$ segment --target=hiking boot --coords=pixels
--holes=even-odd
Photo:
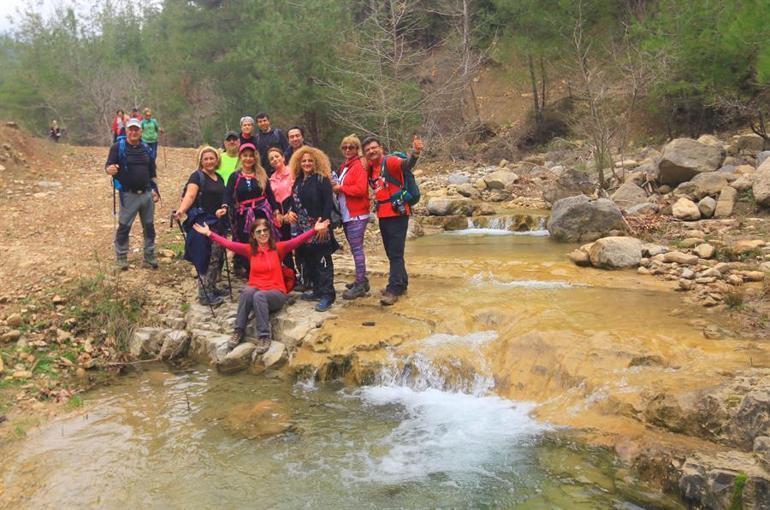
[[[243,329],[235,328],[228,342],[227,347],[231,350],[233,349],[243,341],[245,334]]]
[[[256,347],[254,352],[258,354],[262,354],[266,352],[269,348],[271,344],[271,341],[269,337],[260,337],[255,343]]]
[[[399,296],[396,295],[386,291],[382,294],[382,296],[380,300],[381,305],[386,306],[390,306],[394,304],[398,301],[399,297]]]
[[[369,278],[364,278],[364,280],[360,283],[365,287],[365,291],[368,292],[370,291],[370,285],[368,279]],[[359,282],[353,281],[355,282],[350,282],[345,284],[346,289],[350,289],[354,287]]]
[[[350,300],[365,296],[367,292],[367,288],[366,282],[362,281],[363,282],[357,282],[352,286],[343,292],[342,297],[347,300]]]
[[[127,257],[118,257],[116,261],[116,266],[118,269],[122,271],[126,271],[129,267]]]
[[[214,296],[225,297],[229,296],[229,291],[226,289],[216,288],[212,291]]]
[[[156,257],[154,253],[151,255],[145,255],[144,258],[144,263],[148,265],[150,268],[154,269],[158,269],[158,258]]]
[[[315,311],[321,312],[325,312],[326,311],[332,306],[333,302],[332,298],[325,297],[321,298],[320,302],[315,306]]]
[[[317,301],[321,299],[321,297],[310,290],[309,292],[306,292],[301,295],[301,299],[307,301]]]
[[[211,295],[207,297],[205,296],[200,296],[199,299],[200,304],[207,306],[218,306],[223,302],[223,298],[220,296]]]

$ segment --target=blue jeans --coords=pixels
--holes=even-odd
[[[150,150],[150,155],[153,160],[155,160],[157,156],[157,150],[158,142],[146,142]]]

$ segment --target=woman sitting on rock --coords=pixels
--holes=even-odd
[[[244,287],[240,295],[234,331],[228,345],[232,350],[244,339],[246,326],[250,313],[254,311],[256,318],[256,327],[258,339],[255,350],[259,354],[267,352],[271,341],[271,327],[268,314],[282,309],[287,300],[287,291],[281,261],[287,253],[309,241],[316,235],[328,234],[329,221],[318,220],[311,229],[288,241],[277,242],[270,221],[259,217],[252,225],[248,243],[233,242],[211,231],[208,225],[195,224],[193,228],[199,233],[210,237],[213,242],[241,256],[249,258],[250,268],[248,286]]]
[[[224,200],[228,207],[231,215],[233,240],[239,242],[248,242],[252,225],[255,220],[260,217],[269,220],[273,220],[273,211],[276,205],[272,189],[265,169],[261,166],[255,146],[250,143],[245,143],[239,147],[239,161],[238,168],[229,178],[225,191]],[[249,273],[248,259],[236,256],[234,260],[234,268],[237,274],[247,277]],[[278,233],[275,229],[273,233],[277,238]]]

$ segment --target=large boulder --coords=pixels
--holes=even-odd
[[[217,364],[217,367],[220,372],[226,374],[231,374],[246,369],[250,364],[256,345],[250,342],[245,342],[238,345],[224,356]]]
[[[672,209],[672,213],[674,217],[681,220],[690,221],[700,220],[701,216],[701,213],[697,205],[692,201],[683,197],[673,204]]]
[[[625,225],[621,211],[611,200],[603,198],[594,200],[582,195],[562,199],[553,204],[551,215],[547,224],[548,231],[555,240],[571,242],[589,242],[608,235],[614,231],[625,231]]]
[[[757,203],[762,206],[770,207],[770,159],[768,159],[759,167],[753,177],[753,184],[752,188],[754,197]]]
[[[647,202],[647,194],[642,188],[633,182],[629,181],[620,186],[610,198],[622,209],[628,209],[637,205]]]
[[[429,214],[437,216],[457,215],[470,216],[473,209],[471,201],[467,198],[463,197],[431,197],[426,205]]]
[[[494,189],[510,189],[519,179],[518,175],[510,171],[504,170],[500,170],[490,173],[483,178],[486,184],[487,189],[493,190]]]
[[[754,133],[749,133],[747,134],[735,135],[732,140],[732,145],[739,151],[745,151],[753,153],[759,152],[764,149],[764,141],[762,137]]]
[[[665,146],[659,166],[659,179],[662,184],[675,185],[689,180],[699,173],[715,171],[720,167],[724,159],[722,151],[717,147],[704,144],[690,138],[681,138],[674,140]]]
[[[591,263],[594,267],[612,269],[629,268],[638,266],[641,260],[642,244],[640,240],[630,237],[613,236],[600,239],[592,244],[589,253]]]
[[[674,191],[676,196],[685,196],[693,200],[699,200],[704,197],[709,196],[717,196],[723,188],[728,185],[728,181],[724,173],[718,172],[708,172],[699,174],[693,177],[690,181],[681,183]]]
[[[573,169],[567,169],[552,183],[543,190],[543,198],[547,203],[552,205],[564,198],[576,196],[581,194],[590,195],[594,193],[597,185],[586,173]]]

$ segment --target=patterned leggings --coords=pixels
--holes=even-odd
[[[369,218],[353,220],[343,223],[343,227],[346,238],[349,243],[355,266],[356,274],[356,282],[363,282],[366,278],[366,268],[364,246],[364,236]]]

